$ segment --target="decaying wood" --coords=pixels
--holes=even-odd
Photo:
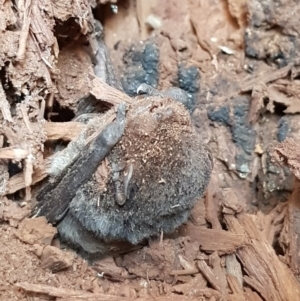
[[[272,247],[257,228],[250,216],[245,213],[240,213],[235,217],[231,215],[226,215],[224,219],[230,232],[237,234],[245,234],[251,240],[251,244],[245,246],[237,250],[236,253],[243,266],[245,271],[248,276],[244,276],[244,280],[249,285],[268,301],[269,300],[277,301],[300,300],[300,287],[299,283],[291,271],[287,266],[280,261]]]
[[[287,165],[293,174],[299,179],[300,179],[300,149],[298,145],[293,139],[289,138],[288,137],[285,141],[277,145],[274,149],[273,153],[271,154],[274,159],[280,164],[283,165]]]
[[[204,251],[211,252],[217,251],[221,254],[228,254],[233,253],[239,248],[249,243],[245,236],[241,233],[232,233],[224,230],[216,229],[209,229],[204,227],[196,226],[189,224],[189,227],[180,227],[180,235],[185,236],[189,236],[193,240],[198,241],[200,245],[200,249]]]
[[[85,145],[87,145],[97,137],[109,123],[114,122],[112,121],[116,118],[116,114],[112,114],[107,120],[107,122],[101,126],[99,126],[99,127],[91,136],[87,138]]]
[[[219,256],[217,251],[214,251],[209,257],[209,264],[212,268],[213,273],[216,275],[216,278],[218,282],[218,286],[220,287],[222,292],[228,292],[228,288],[224,265],[220,257]]]
[[[128,298],[120,297],[103,294],[96,294],[83,292],[79,290],[75,290],[64,288],[57,288],[49,285],[41,284],[35,284],[24,282],[19,283],[15,283],[15,287],[27,293],[31,293],[40,294],[48,296],[53,297],[63,298],[63,300],[68,300],[64,298],[73,298],[71,300],[97,300],[97,299],[106,301],[113,300],[131,300]]]
[[[24,149],[18,149],[9,147],[5,147],[0,149],[0,159],[10,159],[19,161],[23,159],[27,158],[28,154],[29,156],[29,151]]]
[[[300,180],[296,178],[293,192],[288,202],[287,207],[287,213],[285,216],[283,231],[281,233],[279,241],[284,251],[285,255],[285,262],[289,265],[291,269],[298,279],[300,278],[300,258],[299,254],[300,244],[300,186]]]
[[[57,122],[44,122],[44,129],[47,136],[47,140],[56,140],[60,139],[66,141],[73,141],[88,127],[84,124],[79,122],[72,121],[68,122],[61,123]],[[41,164],[36,168],[34,170],[32,177],[31,183],[34,184],[38,183],[49,175],[50,166],[51,166],[54,156],[50,156]],[[0,149],[0,159],[11,159],[18,160],[26,159],[29,154],[29,150],[18,149],[14,149],[10,147]],[[9,179],[9,193],[13,193],[17,191],[26,187],[23,173],[15,175]],[[107,122],[100,126],[85,142],[87,146],[102,132],[104,128],[116,118],[116,114],[114,111],[109,118],[108,116]],[[15,140],[12,132],[11,134],[11,140]],[[118,91],[115,89],[110,87],[114,91]]]
[[[239,281],[235,276],[228,274],[227,277],[227,279],[229,287],[234,295],[243,296],[243,291],[242,286]]]
[[[49,285],[39,284],[34,284],[25,282],[15,283],[15,288],[19,289],[27,294],[38,294],[58,298],[55,300],[66,301],[94,301],[98,300],[109,301],[121,301],[132,300],[132,298],[127,297],[96,293],[89,293],[77,290],[68,289],[64,288],[57,288]],[[198,300],[197,298],[181,296],[179,295],[171,295],[167,296],[161,296],[154,299],[160,301],[189,301]],[[212,295],[217,294],[212,290],[208,289],[204,289],[200,292],[204,295]],[[137,298],[136,301],[147,301],[153,300],[153,298]]]
[[[257,214],[256,219],[261,226],[262,232],[262,233],[267,240],[272,246],[277,236],[279,235],[283,228],[283,223],[287,213],[287,204],[285,203],[280,203],[267,215],[263,215],[265,214],[259,213]]]
[[[22,28],[20,36],[19,47],[17,54],[17,60],[21,60],[24,59],[26,47],[26,43],[28,38],[31,19],[27,14],[25,11],[23,21]]]
[[[13,176],[9,179],[8,188],[8,194],[11,194],[26,187],[25,181],[24,178],[23,173],[20,173]],[[47,171],[49,168],[51,164],[51,160],[44,160],[44,165],[39,167],[34,170],[34,173],[32,177],[32,185],[33,185],[41,181],[48,176],[48,172]]]
[[[217,278],[210,267],[209,267],[205,261],[201,260],[199,261],[197,261],[197,265],[200,271],[204,276],[213,288],[221,292],[222,290],[218,282],[218,280]]]
[[[210,223],[212,228],[215,229],[222,229],[221,224],[219,219],[220,207],[220,200],[219,193],[220,195],[220,190],[218,186],[218,182],[215,178],[214,176],[213,176],[209,185],[207,191],[205,199],[205,204],[206,220]]]
[[[7,192],[8,188],[9,174],[7,170],[7,165],[5,161],[4,160],[0,160],[0,172],[1,176],[0,183],[0,220],[3,219],[4,215],[4,208],[3,197]]]
[[[295,176],[294,189],[285,209],[286,215],[281,214],[278,218],[284,219],[284,224],[283,229],[280,235],[279,242],[285,253],[285,261],[291,268],[294,273],[299,279],[300,273],[299,265],[300,261],[299,251],[300,241],[299,235],[300,231],[300,224],[299,220],[300,212],[300,204],[299,200],[300,194],[300,157],[299,146],[293,139],[287,139],[276,146],[273,151],[272,156],[279,164],[288,166],[290,170]]]
[[[47,140],[56,140],[60,139],[66,141],[70,141],[74,139],[82,132],[85,127],[83,123],[71,121],[72,122],[66,122],[62,123],[58,122],[46,122],[44,126],[47,136]]]
[[[228,254],[230,255],[226,255],[226,268],[227,278],[229,277],[232,281],[232,277],[236,278],[235,279],[236,282],[237,280],[240,287],[240,290],[243,286],[243,277],[241,264],[238,261],[235,254]],[[228,280],[229,286],[230,284]],[[237,292],[237,289],[236,290]]]
[[[247,299],[245,300],[250,301],[262,301],[262,299],[257,293],[253,291],[249,288],[246,287],[245,290],[245,295]]]
[[[2,83],[0,83],[0,108],[4,119],[10,122],[12,122],[13,121],[12,116],[10,110],[10,106],[7,100],[5,93],[3,89]]]
[[[181,266],[185,269],[183,270],[175,270],[171,271],[170,275],[190,275],[197,274],[199,272],[195,265],[190,263],[180,255],[178,256]]]
[[[31,187],[32,183],[33,167],[33,156],[31,156],[29,155],[24,161],[24,174],[25,192],[25,201],[27,201],[31,200]]]
[[[67,141],[74,140],[79,134],[83,132],[87,125],[77,122],[67,122],[63,124],[65,126],[56,126],[61,123],[55,123],[45,122],[45,130],[47,134],[47,139],[50,140],[61,139]],[[43,164],[42,164],[35,168],[32,177],[32,183],[33,185],[41,181],[49,175],[49,171],[55,157],[52,155],[44,160]],[[29,152],[27,150],[17,149],[13,149],[9,148],[2,148],[0,151],[0,158],[7,159],[12,159],[17,160],[24,159],[28,156]],[[8,193],[11,194],[26,187],[23,173],[20,173],[13,176],[9,179],[9,189]],[[86,146],[90,143],[103,131],[104,127],[114,120],[116,116],[115,112],[109,117],[107,121],[104,125],[99,127],[95,133],[88,137],[86,141]]]
[[[190,296],[178,296],[156,297],[157,301],[170,300],[192,300],[192,295],[198,300],[204,296],[213,300],[220,300],[228,289],[228,300],[271,301],[300,300],[300,290],[298,281],[292,273],[300,276],[299,266],[300,262],[298,253],[300,246],[299,238],[300,192],[300,181],[297,180],[293,194],[288,204],[275,208],[263,221],[265,227],[260,231],[252,218],[243,211],[237,199],[224,194],[223,212],[228,231],[222,229],[222,218],[219,211],[220,207],[216,195],[219,191],[209,189],[206,198],[206,218],[213,229],[191,225],[187,228],[181,227],[180,234],[198,242],[201,251],[207,252],[206,257],[210,261],[200,259],[196,261],[198,268],[194,267],[193,261],[189,262],[180,255],[178,257],[184,270],[173,270],[170,275],[193,275],[192,280],[184,285],[177,285],[173,291]],[[45,80],[50,88],[51,77],[48,68],[56,67],[47,55],[57,57],[58,51],[50,51],[56,42],[50,27],[43,23],[37,0],[23,1],[27,5],[23,10],[23,21],[20,36],[19,48],[16,54],[17,60],[26,60],[25,53],[26,46],[33,46],[37,53],[37,58],[42,60],[46,66]],[[26,187],[26,200],[30,199],[30,187],[46,177],[53,158],[49,157],[35,168],[30,156],[31,150],[17,144],[19,139],[12,130],[7,128],[4,132],[12,147],[0,148],[0,159],[24,160],[24,172],[9,178],[8,189],[10,194]],[[46,285],[26,283],[16,283],[15,287],[29,294],[40,294],[63,301],[78,300],[130,300],[130,298],[58,288]],[[132,100],[124,93],[109,86],[94,75],[90,75],[91,80],[90,93],[98,99],[115,106],[123,103],[132,104]],[[56,140],[73,141],[87,127],[83,123],[73,122],[55,123],[46,122],[43,127],[47,135],[47,140]],[[287,76],[293,66],[289,65],[273,72],[269,72],[251,80],[243,82],[240,91],[245,92],[252,90],[254,94],[256,87],[263,88],[259,91],[266,89],[266,84]],[[300,171],[298,145],[294,143],[283,147],[279,146],[275,149],[278,161],[288,165],[296,176],[300,178]],[[283,249],[286,253],[285,260],[292,268],[292,272],[280,261],[272,247],[273,240],[282,229],[283,220],[285,224],[280,239]],[[10,106],[2,86],[0,83],[0,108],[5,121],[14,122],[10,110]],[[61,194],[55,194],[57,187],[61,191],[66,188],[76,191],[71,184],[60,179],[50,187],[46,195],[55,199],[60,199]],[[215,60],[215,49],[208,40],[200,35],[196,28],[199,43]],[[25,126],[30,134],[35,131],[29,117],[29,112],[24,104],[20,108]],[[253,120],[263,107],[263,98],[256,94],[257,98],[252,114]],[[85,141],[88,150],[105,127],[101,127]],[[88,31],[85,18],[80,17],[80,24],[85,35]],[[47,106],[52,107],[53,103],[54,93],[49,90]],[[146,16],[141,14],[142,30],[146,31],[145,20]],[[44,116],[44,107],[39,111],[38,120]],[[143,5],[143,1],[138,1],[138,6],[148,7],[149,3]],[[225,256],[226,262],[226,272],[221,263]],[[297,91],[286,88],[285,93],[296,93]],[[83,166],[88,161],[82,161],[76,168]],[[207,281],[213,289],[207,288]],[[292,157],[285,152],[296,154]],[[114,114],[108,122],[113,122]],[[140,297],[139,301],[148,300]],[[45,106],[45,100],[43,99],[42,105]],[[50,201],[48,207],[53,205]],[[43,51],[41,46],[46,47]]]
[[[251,95],[251,103],[248,115],[248,119],[249,123],[254,124],[258,119],[260,114],[264,109],[265,108],[264,103],[264,97],[266,96],[267,92],[266,93],[267,88],[265,84],[263,83],[259,83],[253,87]]]
[[[105,300],[103,301],[109,300],[113,301],[124,300],[133,300],[132,298],[127,298],[111,295],[104,295],[103,293],[103,296],[109,296],[108,298],[104,298],[104,297],[100,300],[98,296],[101,294],[96,294],[98,295],[96,296],[88,296],[90,297],[82,296],[84,297],[79,296],[75,297],[57,298],[56,301],[92,301]],[[167,295],[165,296],[160,296],[153,298],[149,297],[148,299],[147,297],[143,298],[144,297],[133,299],[137,301],[174,301],[197,301],[200,299],[196,297],[190,297],[178,295]],[[212,295],[211,291],[210,293],[205,291],[204,293]]]
[[[241,200],[238,197],[235,191],[231,188],[225,188],[227,189],[223,189],[222,194],[223,198],[222,203],[222,208],[223,206],[222,212],[226,214],[232,214],[244,212],[244,205],[245,203]]]
[[[176,285],[172,287],[172,291],[174,292],[181,293],[185,295],[195,295],[195,293],[199,290],[203,289],[207,287],[207,281],[203,275],[198,272],[198,274],[192,279],[186,283],[182,284],[181,283]]]
[[[292,66],[291,64],[287,65],[287,66],[277,70],[270,72],[271,71],[266,72],[259,76],[253,79],[249,80],[245,80],[244,83],[241,84],[241,92],[245,92],[250,91],[252,90],[254,86],[262,83],[266,84],[267,83],[272,82],[278,79],[283,78],[287,75],[292,68]]]
[[[179,270],[172,270],[170,273],[170,275],[178,276],[187,275],[193,275],[199,273],[199,270],[195,268],[191,269],[187,269]]]
[[[91,80],[91,86],[90,93],[98,99],[110,103],[110,104],[117,105],[121,103],[125,103],[130,104],[133,100],[123,92],[120,91],[110,86],[101,80],[93,74],[90,74]]]

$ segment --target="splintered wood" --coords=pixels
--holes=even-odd
[[[91,39],[100,33],[95,33],[95,17],[99,12],[95,4],[114,3],[118,2],[105,0],[91,1],[84,0],[72,1],[29,0],[11,1],[0,0],[0,66],[1,70],[0,99],[0,221],[3,226],[3,240],[9,234],[23,244],[30,245],[30,252],[37,256],[27,267],[47,270],[51,274],[48,278],[39,274],[35,280],[19,279],[13,272],[13,264],[0,273],[1,277],[10,273],[9,285],[3,285],[0,278],[0,293],[7,289],[23,300],[89,301],[96,300],[113,300],[165,301],[169,300],[242,301],[300,301],[300,201],[300,145],[289,138],[274,148],[272,156],[280,164],[288,167],[295,177],[294,190],[288,202],[279,204],[267,215],[260,212],[254,215],[245,213],[243,205],[246,201],[239,198],[233,189],[219,189],[220,178],[212,177],[205,199],[198,202],[200,208],[195,217],[179,228],[170,239],[162,232],[160,241],[137,247],[141,249],[111,260],[106,266],[90,269],[95,272],[89,280],[85,273],[88,265],[74,266],[72,253],[53,246],[53,239],[57,232],[45,219],[29,218],[33,198],[31,189],[52,173],[58,154],[62,160],[72,155],[76,156],[98,136],[105,127],[116,119],[116,107],[125,102],[129,108],[134,100],[118,89],[101,80],[94,71],[98,42],[89,50],[87,44],[98,41]],[[120,5],[115,28],[111,19],[107,20],[106,39],[112,47],[124,50],[126,37],[134,44],[134,37],[142,41],[154,27],[160,28],[162,42],[160,46],[160,71],[164,80],[158,84],[162,87],[175,79],[173,71],[178,69],[179,61],[193,63],[203,71],[210,69],[203,62],[208,61],[213,67],[213,74],[207,73],[211,78],[226,77],[220,72],[223,64],[220,48],[225,54],[230,48],[221,45],[233,45],[244,46],[244,29],[247,22],[247,0],[207,1],[150,1],[129,1],[129,13]],[[251,93],[251,104],[247,120],[253,125],[265,111],[273,113],[277,104],[283,105],[283,113],[300,113],[300,70],[289,64],[279,70],[264,66],[265,72],[258,74],[254,70],[225,95],[224,99],[242,93]],[[219,145],[223,144],[223,162],[235,164],[236,150],[229,147],[227,136],[223,133],[216,138]],[[66,280],[77,269],[83,269],[74,284]],[[110,287],[109,281],[125,291],[118,294]],[[207,89],[206,104],[210,101],[210,85],[203,81]],[[175,31],[171,18],[174,13],[179,26]],[[225,21],[229,13],[238,23]],[[94,110],[99,105],[109,111],[102,115],[102,110]],[[23,201],[17,202],[8,199],[11,195]],[[89,108],[85,117],[84,110],[80,111],[80,106]],[[95,111],[101,118],[92,121]],[[13,250],[14,262],[20,254]],[[130,19],[130,15],[136,10],[136,19]],[[238,55],[239,50],[235,48],[234,52],[226,54]],[[129,35],[123,38],[124,26]],[[55,272],[68,270],[68,275]],[[105,66],[105,58],[98,67]],[[187,52],[193,56],[189,61]],[[106,9],[101,7],[101,16]],[[227,67],[233,64],[228,60]],[[60,149],[67,144],[68,148]]]
[[[289,212],[286,216],[283,232],[281,236],[281,244],[288,250],[286,254],[292,254],[282,260],[276,253],[272,245],[274,238],[270,229],[271,225],[275,224],[274,227],[283,222],[282,212],[285,207],[281,205],[270,213],[270,218],[253,216],[245,213],[240,205],[241,201],[232,190],[227,190],[222,196],[222,223],[226,224],[227,230],[217,229],[209,229],[203,226],[195,226],[190,223],[180,228],[180,235],[188,237],[199,244],[199,250],[197,254],[191,261],[179,254],[178,259],[182,268],[170,271],[170,275],[183,282],[172,286],[171,290],[174,294],[165,296],[157,296],[155,300],[175,300],[179,297],[176,293],[183,294],[182,300],[193,300],[199,298],[206,300],[226,300],[233,301],[244,300],[279,301],[300,300],[300,284],[295,276],[299,273],[298,253],[299,247],[297,235],[298,224],[294,222],[295,216],[299,211],[297,203],[300,184],[298,180],[297,188],[288,204]],[[16,283],[16,288],[29,295],[36,294],[48,297],[55,297],[59,300],[94,300],[98,298],[105,301],[108,297],[114,300],[119,300],[117,296],[112,297],[104,294],[90,293],[44,285],[36,285],[28,283]],[[263,218],[262,222],[269,221],[268,231],[259,230],[259,218]],[[117,274],[113,271],[112,262],[106,267],[102,267],[108,275]],[[158,242],[159,248],[170,254],[170,250]],[[146,297],[135,300],[153,300]],[[132,277],[135,273],[136,267],[131,270]],[[164,265],[162,256],[160,265]],[[153,269],[157,264],[153,262]],[[112,273],[108,270],[112,267]],[[139,263],[134,261],[135,266]],[[291,269],[285,264],[288,263]]]
[[[299,254],[300,240],[300,220],[299,218],[300,212],[300,146],[293,139],[287,139],[275,147],[272,154],[274,159],[279,163],[288,166],[291,171],[295,176],[295,183],[293,192],[286,206],[286,213],[284,216],[283,230],[280,232],[279,243],[284,252],[283,261],[287,263],[299,280],[300,278],[300,258]]]
[[[19,1],[14,7],[8,2],[0,1],[1,15],[1,39],[2,49],[0,53],[0,67],[6,65],[5,69],[6,73],[0,86],[0,118],[1,122],[0,134],[5,136],[7,142],[4,148],[0,148],[0,158],[12,160],[13,163],[19,164],[21,171],[17,176],[19,185],[15,186],[15,181],[11,179],[3,189],[7,191],[15,191],[25,188],[26,200],[31,200],[31,186],[47,175],[47,170],[41,171],[47,165],[44,161],[44,143],[48,140],[59,140],[70,141],[77,137],[83,128],[85,124],[72,123],[63,125],[45,122],[44,117],[47,102],[47,115],[51,116],[53,108],[53,101],[54,93],[57,97],[57,77],[59,73],[57,66],[58,62],[59,48],[57,38],[54,34],[54,27],[57,21],[79,16],[93,23],[92,10],[91,5],[71,5],[67,3],[58,5],[49,1],[44,1],[42,6],[37,0],[31,1]],[[22,102],[17,101],[18,96],[23,98]],[[92,69],[92,62],[86,67]],[[11,30],[15,25],[18,30]],[[42,177],[37,174],[44,173]],[[84,33],[89,35],[89,30]]]
[[[2,84],[0,82],[0,106],[1,110],[4,120],[11,122],[13,121],[10,110],[10,106],[8,102],[4,91],[3,88]]]
[[[102,81],[94,75],[90,73],[91,79],[92,77],[91,84],[91,88],[90,93],[96,97],[98,99],[100,99],[114,105],[117,105],[121,103],[125,102],[129,105],[132,101],[132,99],[122,92],[117,90],[118,89],[114,89],[104,82]]]

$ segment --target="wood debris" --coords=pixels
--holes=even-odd
[[[24,0],[13,4],[9,1],[0,1],[0,64],[2,76],[0,86],[0,203],[1,237],[9,251],[4,256],[9,265],[1,275],[11,273],[10,284],[0,282],[0,292],[14,288],[15,295],[21,298],[33,300],[40,298],[64,301],[115,300],[178,300],[281,301],[300,300],[300,238],[299,231],[300,147],[296,140],[287,139],[273,148],[272,156],[275,161],[291,171],[295,178],[294,190],[286,203],[280,203],[266,214],[261,212],[247,213],[244,198],[229,184],[239,176],[235,170],[236,157],[240,154],[232,141],[228,141],[229,131],[223,124],[217,133],[210,123],[205,131],[203,123],[209,123],[206,108],[219,96],[225,101],[241,94],[252,100],[246,120],[254,127],[266,113],[275,115],[279,107],[281,114],[295,115],[300,113],[299,72],[297,57],[289,59],[277,69],[248,60],[240,49],[245,47],[244,35],[253,29],[252,18],[257,8],[259,19],[271,9],[274,15],[266,20],[293,39],[280,44],[272,27],[257,44],[265,46],[268,41],[269,55],[294,54],[287,45],[298,38],[297,26],[290,20],[280,21],[278,12],[255,0],[227,0],[223,6],[217,1],[171,1],[157,5],[157,1],[129,1],[127,11],[120,1],[50,1]],[[28,218],[34,203],[35,189],[43,180],[56,172],[53,167],[73,171],[70,162],[84,150],[92,148],[95,140],[107,125],[116,120],[116,108],[122,103],[132,106],[134,100],[121,90],[119,85],[112,87],[111,82],[105,81],[105,55],[97,48],[102,42],[102,31],[97,32],[94,16],[105,14],[107,9],[119,11],[106,20],[106,41],[112,50],[126,52],[126,38],[133,44],[134,38],[142,40],[150,35],[157,36],[160,49],[160,85],[164,88],[175,81],[181,63],[201,68],[201,92],[198,96],[205,118],[200,118],[199,135],[209,131],[207,142],[219,147],[215,161],[218,171],[228,168],[229,172],[214,175],[204,200],[199,201],[189,221],[170,236],[162,232],[160,241],[145,242],[132,251],[89,268],[87,262],[80,261],[68,251],[57,248],[53,243],[57,230],[43,218]],[[16,239],[35,259],[31,262],[24,262],[29,275],[33,268],[38,270],[38,276],[24,281],[13,275],[20,252],[9,249],[9,237]],[[49,185],[47,193],[48,207],[55,208],[69,183],[59,182]],[[267,169],[267,149],[262,140],[267,137],[259,137],[256,141],[255,158],[262,163],[264,177]],[[105,161],[95,172],[100,181],[109,172]],[[259,172],[253,168],[253,174],[247,178],[248,185],[255,185]],[[231,83],[231,68],[235,58],[239,62]],[[158,26],[149,26],[148,16],[160,21]],[[77,278],[73,283],[66,278],[75,273]],[[175,31],[172,18],[180,25]],[[228,110],[231,118],[236,106]],[[123,39],[124,30],[129,33]],[[97,4],[109,3],[105,7]],[[281,11],[288,12],[288,6]]]

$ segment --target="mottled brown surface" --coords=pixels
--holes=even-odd
[[[62,143],[44,143],[52,137],[74,139],[74,131],[68,135],[56,125],[52,130],[51,137],[47,135],[51,121],[70,121],[81,97],[91,90],[99,103],[102,93],[89,74],[93,67],[89,55],[80,60],[76,50],[88,41],[92,28],[92,6],[113,1],[61,1],[20,1],[13,6],[11,1],[0,1],[0,75],[1,79],[0,96],[0,243],[0,300],[7,300],[131,300],[217,300],[286,301],[299,299],[299,183],[294,184],[294,175],[299,176],[299,160],[297,150],[299,146],[299,39],[299,5],[297,1],[288,0],[276,1],[267,0],[229,1],[210,0],[162,1],[157,6],[157,0],[118,1],[118,14],[112,13],[109,3],[96,9],[94,13],[103,22],[106,34],[105,39],[112,55],[112,62],[123,75],[122,59],[125,50],[149,36],[160,47],[159,88],[166,89],[176,84],[178,65],[197,66],[201,72],[201,89],[197,98],[197,106],[192,117],[198,136],[213,152],[215,166],[211,184],[204,199],[197,202],[189,222],[170,236],[164,235],[148,243],[144,247],[117,258],[109,257],[90,265],[72,251],[61,247],[58,239],[54,237],[56,230],[42,219],[27,219],[32,205],[31,184],[41,181],[49,172],[54,148]],[[240,148],[233,140],[232,127],[238,124],[234,109],[242,104],[248,121],[256,132],[254,148],[243,171],[237,170],[236,154],[240,154]],[[230,120],[223,124],[209,119],[207,111],[228,106]],[[154,30],[145,23],[150,12],[160,19],[162,26]],[[278,162],[272,162],[271,155],[280,135],[291,138],[275,148]],[[105,177],[107,167],[104,162],[96,173],[98,181]],[[21,168],[16,175],[8,172],[8,162],[13,162]],[[98,127],[94,124],[82,128],[88,132]]]

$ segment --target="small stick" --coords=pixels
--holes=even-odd
[[[85,129],[86,125],[79,122],[71,121],[69,122],[46,122],[44,125],[44,129],[47,135],[47,140],[56,140],[60,139],[66,141],[71,141],[74,139]]]
[[[12,116],[10,110],[10,106],[5,94],[3,87],[0,81],[0,108],[4,119],[10,122],[13,122]]]
[[[218,281],[212,270],[207,264],[204,260],[201,260],[197,262],[197,267],[198,265],[199,270],[208,281],[214,289],[215,289],[221,292],[221,289],[218,284]]]
[[[161,229],[160,240],[159,245],[161,249],[163,245],[163,238],[164,234],[163,236],[164,233]]]
[[[91,78],[92,78],[91,82],[92,86],[90,90],[90,93],[97,98],[97,99],[102,100],[113,105],[118,105],[125,102],[125,103],[130,104],[131,104],[133,100],[123,92],[111,86],[110,86],[100,79],[94,75],[95,74],[90,73]]]
[[[27,157],[29,154],[30,153],[26,150],[18,148],[5,147],[0,149],[0,159],[10,159],[19,161],[20,160],[27,158]]]
[[[28,0],[26,3],[23,19],[23,23],[22,28],[20,34],[19,44],[19,48],[17,54],[17,60],[20,61],[24,59],[25,55],[27,40],[28,38],[31,21],[31,16],[30,18],[31,12],[31,7],[30,9],[31,1],[32,0]]]

